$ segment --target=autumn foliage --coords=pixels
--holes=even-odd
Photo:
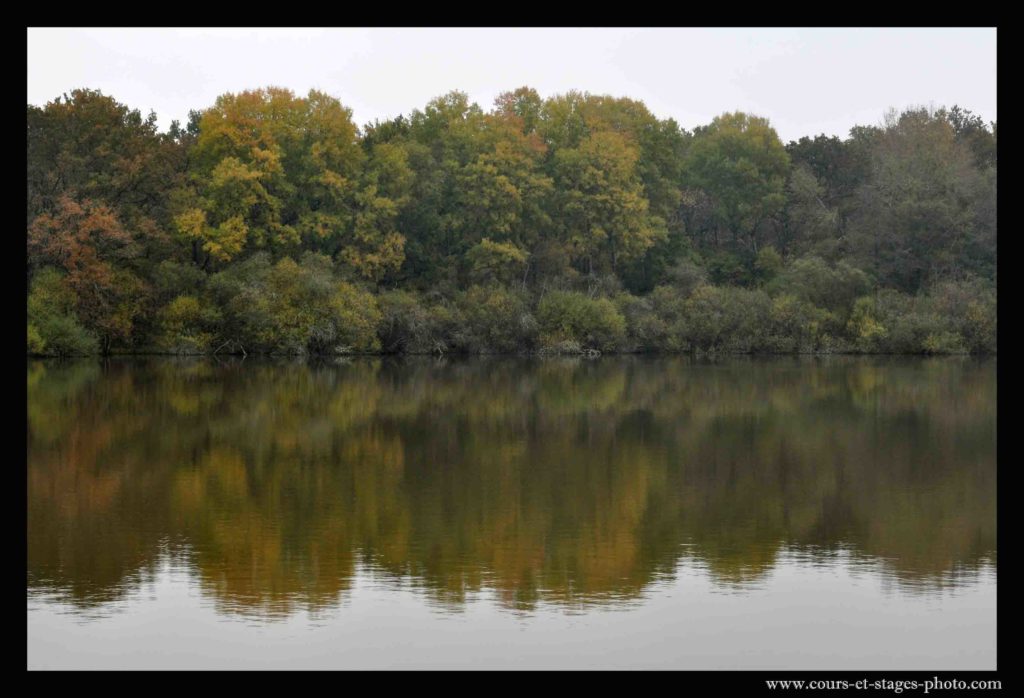
[[[879,126],[855,127],[846,139],[818,135],[784,145],[766,118],[737,112],[724,114],[690,132],[651,113],[640,101],[573,91],[544,98],[528,87],[501,94],[490,112],[454,91],[407,115],[357,128],[351,110],[331,95],[271,87],[221,95],[212,106],[161,133],[155,121],[96,91],[77,90],[42,107],[27,107],[28,353],[54,355],[122,352],[239,353],[631,351],[766,352],[993,352],[996,334],[996,129],[962,108],[892,112]]]

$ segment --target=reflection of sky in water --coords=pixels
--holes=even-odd
[[[996,575],[994,567],[982,567],[973,584],[913,593],[884,572],[884,565],[840,554],[823,563],[808,565],[805,553],[784,552],[771,572],[750,585],[724,589],[701,565],[683,560],[672,574],[656,578],[638,597],[602,604],[539,603],[526,612],[507,608],[490,588],[468,594],[457,606],[442,604],[415,584],[358,565],[349,587],[331,606],[267,617],[246,609],[229,609],[200,589],[188,566],[164,556],[153,580],[127,591],[121,599],[85,610],[40,592],[29,595],[28,666],[33,667],[223,668],[653,668],[994,669]]]

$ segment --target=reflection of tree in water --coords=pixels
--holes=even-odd
[[[809,564],[826,564],[839,551],[882,564],[896,583],[915,590],[968,582],[995,555],[995,364],[972,361],[747,360],[700,364],[684,359],[617,358],[594,361],[566,360],[355,360],[344,364],[174,361],[36,364],[29,367],[29,587],[59,591],[80,605],[109,601],[154,571],[162,550],[186,551],[193,573],[224,609],[274,615],[334,605],[361,565],[420,587],[443,603],[458,607],[471,591],[491,587],[509,607],[528,608],[539,601],[576,605],[636,596],[658,576],[670,575],[683,555],[705,567],[720,586],[742,588],[772,570],[781,551],[802,551]]]

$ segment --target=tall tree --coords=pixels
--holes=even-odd
[[[594,133],[582,140],[577,148],[564,148],[555,153],[555,171],[559,195],[558,220],[563,238],[569,245],[581,270],[588,272],[615,270],[620,261],[640,256],[666,234],[663,220],[651,214],[636,168],[638,156],[636,151],[621,134],[608,131]]]
[[[710,125],[696,129],[686,157],[686,178],[689,185],[703,190],[710,199],[712,209],[713,237],[716,246],[725,246],[752,262],[785,204],[785,184],[790,164],[789,157],[775,131],[765,118],[734,112],[716,117]]]
[[[971,239],[985,233],[976,226],[979,194],[984,188],[972,151],[967,144],[957,139],[953,125],[941,115],[926,109],[912,109],[899,114],[892,112],[887,116],[885,127],[874,141],[871,150],[871,178],[859,191],[860,199],[854,228],[851,232],[856,258],[862,267],[873,272],[881,284],[914,292],[932,280],[965,272],[965,252]]]
[[[65,272],[62,282],[73,296],[78,319],[99,337],[102,351],[106,352],[116,345],[127,346],[131,343],[133,324],[142,312],[145,289],[144,283],[121,264],[138,253],[138,247],[110,208],[87,201],[80,205],[68,196],[60,199],[56,212],[39,214],[29,229],[28,248],[30,265],[37,267],[53,266]]]

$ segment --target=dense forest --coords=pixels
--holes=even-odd
[[[27,112],[27,348],[34,355],[152,352],[179,353],[488,353],[535,352],[992,353],[996,347],[996,126],[959,107],[889,112],[879,126],[855,126],[845,139],[820,135],[784,144],[764,117],[728,112],[689,133],[671,119],[658,120],[640,101],[574,92],[544,98],[528,87],[501,94],[489,112],[454,91],[407,115],[357,128],[350,110],[328,94],[268,88],[220,96],[214,105],[161,132],[155,120],[95,90],[78,90]]]

